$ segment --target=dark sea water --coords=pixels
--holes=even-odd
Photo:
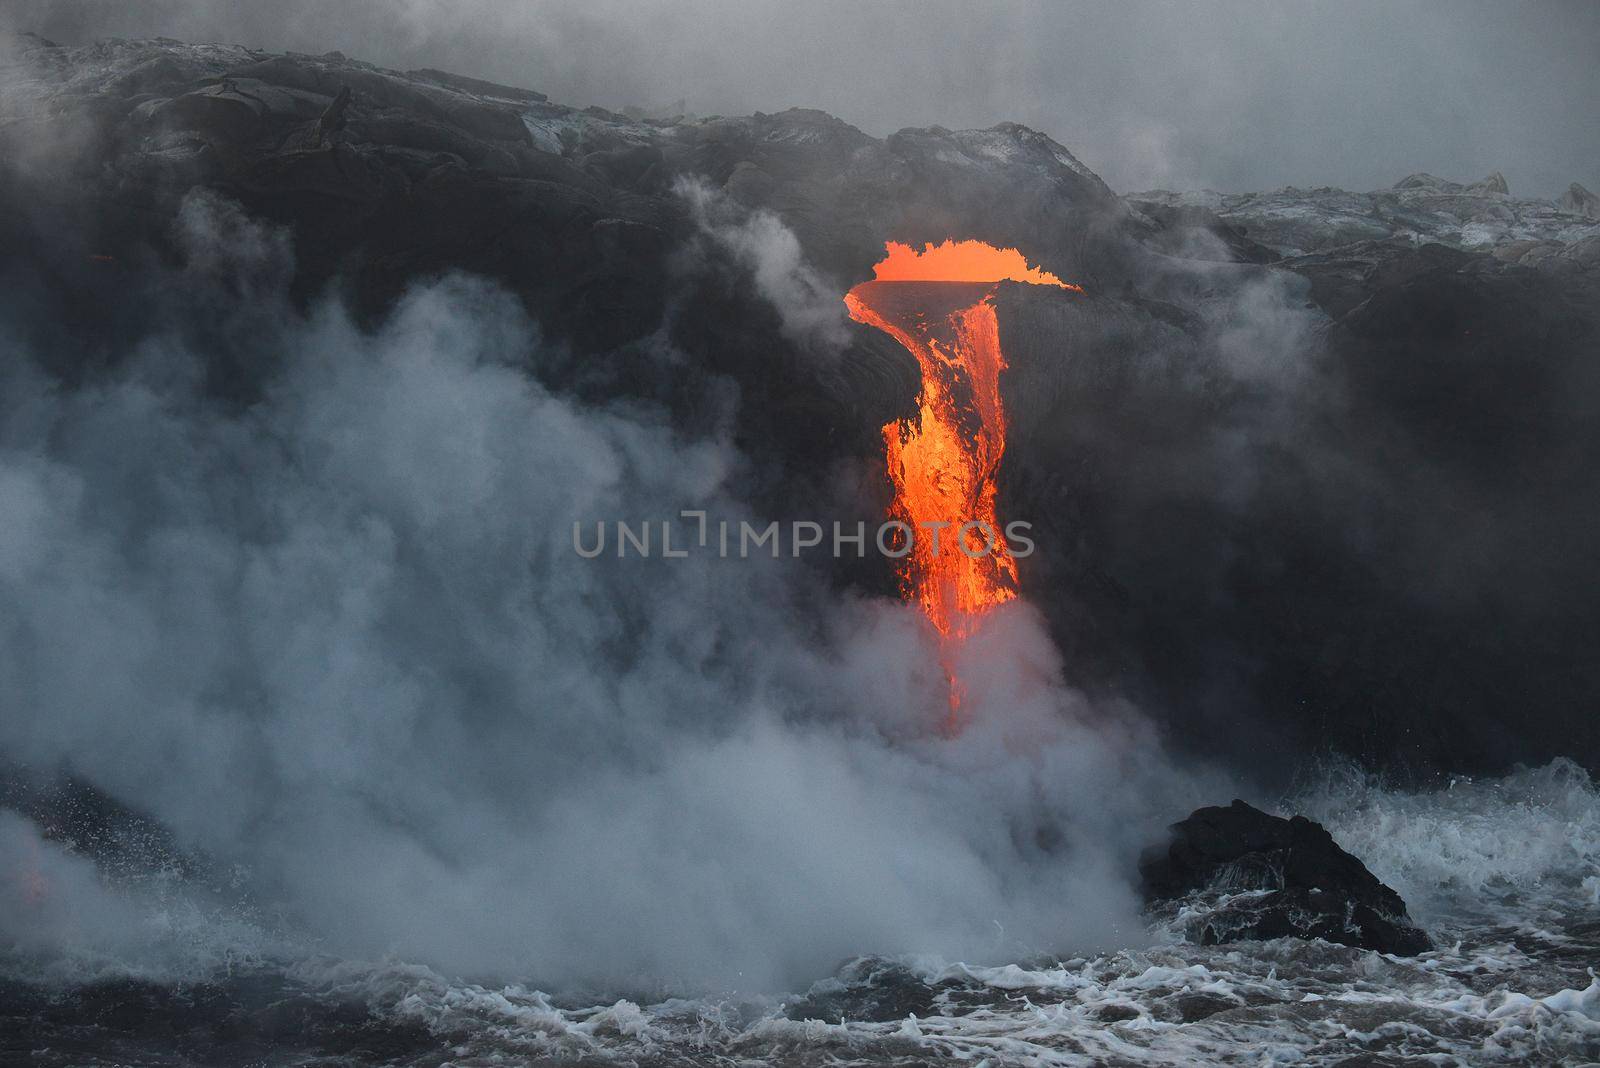
[[[254,922],[189,913],[179,906],[127,917],[162,933],[165,955],[10,951],[0,983],[0,1061],[44,1066],[677,1064],[1266,1065],[1577,1065],[1600,1061],[1600,795],[1577,767],[1559,762],[1492,781],[1461,781],[1427,792],[1383,791],[1354,774],[1329,776],[1285,804],[1325,821],[1337,838],[1405,896],[1437,948],[1413,959],[1294,939],[1203,948],[1184,941],[1181,932],[1208,903],[1197,901],[1149,917],[1147,944],[1085,958],[1044,955],[980,964],[921,957],[855,959],[809,988],[787,995],[557,996],[524,985],[465,981],[405,962],[335,960],[262,935]]]

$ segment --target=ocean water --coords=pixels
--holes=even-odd
[[[841,1065],[953,1063],[976,1065],[1579,1065],[1600,1060],[1600,793],[1580,767],[1561,761],[1492,780],[1457,780],[1422,792],[1385,789],[1350,768],[1326,768],[1279,807],[1312,815],[1404,897],[1436,949],[1411,959],[1293,939],[1204,947],[1184,942],[1183,930],[1209,903],[1199,899],[1149,916],[1146,944],[1090,957],[1041,956],[984,965],[923,957],[853,959],[805,990],[758,996],[706,993],[676,998],[625,991],[561,997],[528,986],[472,984],[401,960],[355,961],[329,958],[266,932],[262,919],[219,914],[187,904],[177,885],[140,911],[96,920],[124,933],[122,943],[97,937],[93,955],[13,944],[0,967],[0,1062],[9,1065],[425,1065],[610,1064]]]

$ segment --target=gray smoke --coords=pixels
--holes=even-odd
[[[771,211],[748,209],[703,181],[682,179],[675,186],[676,193],[687,202],[701,234],[750,274],[758,294],[778,312],[781,332],[791,341],[809,351],[834,355],[847,344],[846,316],[840,296],[844,286],[824,278],[806,261],[798,237]]]

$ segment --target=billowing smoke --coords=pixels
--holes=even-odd
[[[688,204],[700,233],[749,273],[758,294],[778,312],[782,333],[792,342],[812,352],[835,353],[847,343],[846,318],[839,295],[842,287],[825,279],[806,261],[798,237],[771,211],[748,209],[701,180],[681,179],[674,189]]]
[[[1157,823],[1216,792],[1173,770],[1135,710],[1090,704],[1063,683],[1059,656],[1026,604],[995,612],[964,663],[974,726],[953,742],[930,733],[945,698],[936,652],[917,612],[893,601],[846,598],[788,557],[581,558],[572,550],[573,523],[672,520],[685,508],[736,521],[749,513],[728,489],[742,459],[719,435],[687,440],[647,407],[585,405],[538,385],[543,344],[518,302],[483,281],[452,276],[412,289],[376,328],[360,330],[331,296],[300,310],[286,298],[288,239],[211,194],[194,193],[175,222],[186,265],[168,284],[222,318],[209,343],[226,347],[248,332],[253,353],[273,361],[255,398],[218,397],[201,370],[219,357],[171,329],[131,338],[92,381],[66,389],[20,341],[8,343],[0,432],[1,753],[40,774],[69,773],[154,819],[224,879],[191,889],[179,877],[107,882],[19,817],[0,823],[0,940],[60,968],[86,963],[160,973],[298,945],[356,958],[399,957],[456,972],[570,986],[762,989],[812,979],[858,952],[925,952],[981,958],[1139,939],[1131,857]],[[802,263],[787,258],[781,278],[806,279]]]

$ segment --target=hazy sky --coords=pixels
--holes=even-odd
[[[773,3],[745,0],[526,2],[515,0],[257,0],[242,4],[188,0],[8,0],[2,21],[72,44],[103,36],[163,35],[314,52],[335,49],[391,67],[432,66],[538,89],[568,104],[663,107],[681,99],[698,115],[819,106],[879,136],[908,125],[983,126],[1010,119],[1045,131],[1070,147],[1120,191],[1160,185],[1244,190],[1292,184],[1376,188],[1420,169],[1467,181],[1500,169],[1516,194],[1556,195],[1573,180],[1600,189],[1600,3],[1369,2],[1305,3]]]

